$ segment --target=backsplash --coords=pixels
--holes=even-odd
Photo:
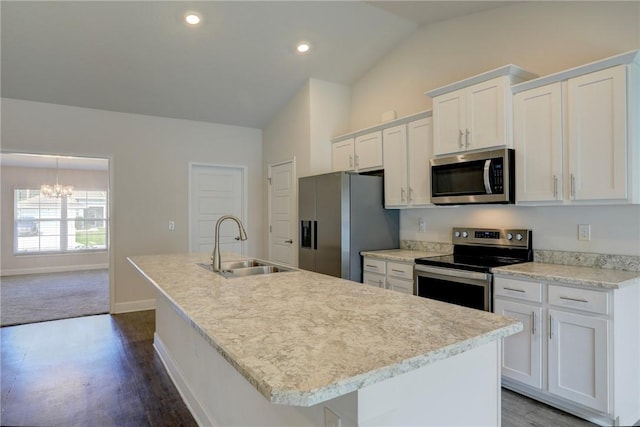
[[[591,253],[548,250],[534,250],[534,261],[544,263],[570,265],[631,271],[640,271],[640,256],[620,255]]]
[[[453,251],[453,245],[449,243],[437,242],[433,242],[410,240],[401,240],[400,244],[400,248],[402,249],[419,250],[429,252],[437,252],[445,254],[452,253]]]
[[[598,268],[632,271],[640,271],[640,256],[604,254],[550,250],[546,250],[534,249],[534,262],[591,267]],[[410,240],[401,240],[400,245],[401,249],[421,250],[430,252],[453,253],[453,245],[448,243]]]

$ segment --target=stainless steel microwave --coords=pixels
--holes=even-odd
[[[437,205],[472,204],[499,203],[506,204],[515,202],[515,179],[514,149],[498,149],[472,153],[463,153],[458,155],[431,159],[431,202]]]

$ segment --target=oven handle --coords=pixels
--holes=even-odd
[[[416,264],[415,267],[416,272],[421,272],[430,273],[453,277],[464,278],[486,281],[490,280],[491,276],[487,273],[475,272],[463,270],[427,266],[419,264]]]

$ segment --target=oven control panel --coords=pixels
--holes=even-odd
[[[452,231],[452,244],[491,246],[498,246],[519,247],[528,248],[531,237],[531,230],[525,229],[497,229],[475,228],[465,228],[455,227]]]

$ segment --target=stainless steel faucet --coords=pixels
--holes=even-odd
[[[215,227],[215,237],[214,248],[212,256],[212,264],[213,270],[218,272],[221,271],[221,259],[219,245],[220,245],[219,238],[219,231],[221,224],[224,220],[230,219],[236,222],[238,226],[239,230],[239,235],[238,239],[242,241],[247,240],[246,232],[242,224],[241,220],[237,217],[233,215],[223,215],[217,220]]]

